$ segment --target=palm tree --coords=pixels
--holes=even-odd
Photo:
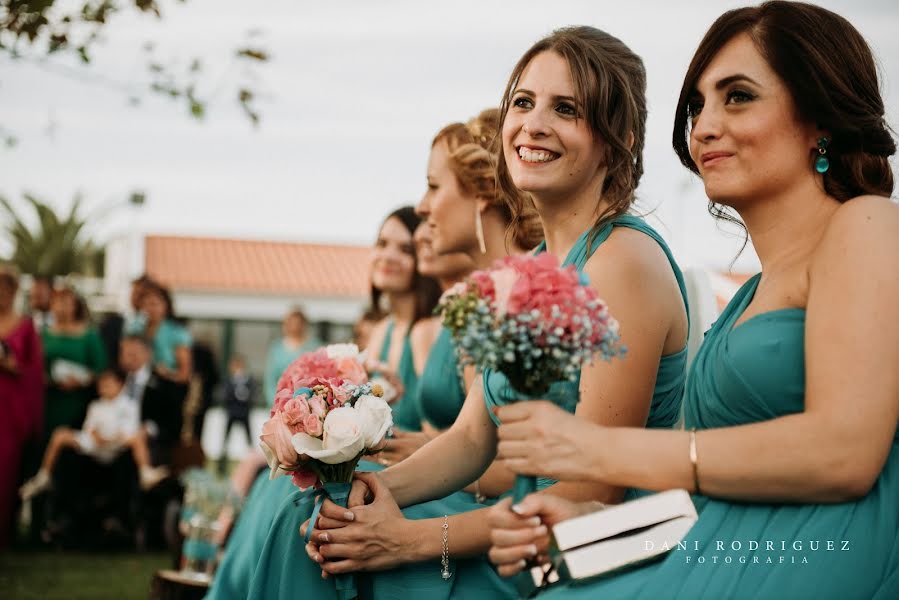
[[[79,215],[81,198],[76,196],[68,215],[62,218],[47,204],[28,194],[24,194],[25,199],[33,208],[38,218],[37,229],[31,230],[10,202],[0,195],[0,205],[8,220],[5,231],[14,248],[10,262],[16,265],[22,273],[44,276],[62,276],[75,273],[92,276],[102,276],[104,248],[82,234],[89,218]]]

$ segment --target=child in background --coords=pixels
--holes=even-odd
[[[256,440],[252,434],[249,420],[252,404],[256,395],[258,384],[246,369],[246,362],[243,356],[235,353],[231,358],[228,365],[229,375],[224,388],[224,400],[228,418],[224,434],[223,445],[219,463],[219,471],[223,476],[227,469],[227,462],[228,458],[227,449],[229,435],[232,427],[236,424],[243,427],[246,432],[248,445],[253,448],[256,444]]]
[[[90,404],[81,430],[74,430],[67,427],[59,427],[54,430],[38,473],[20,488],[21,496],[25,501],[51,487],[53,469],[60,453],[65,448],[72,448],[103,463],[112,463],[122,451],[130,448],[135,462],[138,467],[141,488],[147,490],[153,487],[169,474],[166,467],[152,468],[145,435],[139,426],[139,406],[124,391],[125,375],[117,369],[108,369],[99,376],[97,385],[100,397]]]

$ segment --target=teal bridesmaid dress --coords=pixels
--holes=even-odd
[[[659,561],[593,582],[557,587],[540,595],[540,600],[635,599],[675,598],[692,599],[869,599],[886,600],[899,598],[899,435],[898,431],[883,469],[871,492],[858,501],[834,504],[745,503],[693,495],[700,519],[686,537],[686,548],[676,548]],[[684,402],[686,427],[700,429],[736,426],[764,421],[803,411],[805,398],[805,309],[789,308],[759,314],[733,327],[752,299],[761,276],[755,276],[744,285],[709,330],[691,368]]]
[[[661,357],[647,423],[647,428],[670,428],[678,422],[685,381],[687,350],[686,345],[681,351]],[[597,231],[588,230],[579,237],[563,262],[563,266],[574,265],[578,271],[582,271],[589,259],[600,245],[608,239],[615,227],[623,227],[638,231],[650,237],[660,245],[670,263],[686,308],[687,294],[683,276],[669,248],[660,235],[639,217],[623,215],[605,224]],[[501,373],[487,370],[484,375],[484,392],[489,414],[496,425],[500,424],[491,408],[504,404],[510,388],[507,378]],[[568,411],[574,412],[579,398],[579,379],[573,382],[559,382],[552,384],[547,395]],[[536,248],[537,253],[545,251],[545,242]]]
[[[246,597],[250,582],[250,578],[255,568],[259,550],[280,502],[296,489],[289,477],[280,477],[274,480],[269,480],[269,470],[265,469],[257,478],[253,485],[227,542],[224,556],[216,571],[212,585],[206,597],[207,600],[228,600]]]
[[[429,353],[419,384],[419,413],[422,419],[438,430],[446,430],[454,423],[464,403],[467,391],[463,380],[460,376],[459,366],[448,328],[442,327]]]
[[[290,477],[281,477],[270,481],[268,469],[258,475],[226,545],[225,554],[216,572],[212,587],[206,597],[207,600],[227,600],[247,597],[253,573],[273,522],[279,514],[296,512],[294,505],[300,503],[308,503],[309,491],[302,492],[293,485]],[[404,405],[405,419],[411,426],[403,429],[420,429],[420,418],[417,414],[418,400],[405,401],[409,394],[418,395],[418,377],[414,370],[408,334],[405,339],[398,371],[398,375],[404,387],[404,397],[394,409],[395,419],[398,405]],[[380,353],[380,360],[385,362],[388,358],[393,324],[390,320],[384,344]],[[357,469],[365,471],[380,470],[380,465],[363,460]],[[302,552],[302,560],[313,564]],[[292,530],[295,534],[304,517]]]
[[[430,599],[488,600],[517,597],[513,580],[499,577],[485,556],[451,561],[450,570],[453,574],[448,581],[443,580],[439,560],[410,564],[386,571],[357,574],[359,597],[363,599],[391,600]],[[299,526],[311,515],[312,503],[296,492],[283,504],[268,533],[268,538],[256,566],[249,597],[255,600],[278,598],[329,600],[337,598],[332,580],[321,580],[319,566],[306,556],[303,541],[297,533]],[[664,358],[660,364],[650,420],[658,426],[669,426],[677,421],[684,379],[686,351]],[[408,507],[402,510],[405,517],[412,520],[443,517],[475,510],[495,502],[477,503],[471,494],[457,492],[447,497]],[[572,250],[566,263],[582,267],[591,254],[610,234],[613,226],[629,227],[643,231],[658,241],[670,256],[663,242],[643,221],[632,217],[622,217],[598,232],[589,253],[586,249],[587,233],[583,235]],[[440,369],[441,381],[448,382],[437,386],[425,385],[423,390],[427,395],[419,400],[425,410],[446,400],[450,377],[457,367]],[[572,410],[577,401],[577,385],[561,384]],[[671,258],[671,263],[686,298],[679,269]],[[440,399],[431,399],[429,390],[434,390]],[[453,358],[453,353],[447,351],[444,356]]]
[[[415,371],[410,337],[411,327],[403,339],[403,348],[397,371],[397,375],[404,387],[403,395],[398,402],[393,405],[393,416],[394,426],[406,431],[421,431],[421,419],[417,409],[419,377]],[[394,329],[394,322],[391,318],[388,324],[379,358],[381,362],[386,363],[389,357],[390,343]]]

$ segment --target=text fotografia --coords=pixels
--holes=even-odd
[[[763,564],[767,565],[808,564],[816,552],[847,552],[851,549],[849,540],[765,540],[731,541],[717,540],[700,546],[699,541],[686,540],[670,545],[664,542],[658,546],[652,541],[644,541],[646,552],[659,549],[685,552],[684,561],[689,564]]]

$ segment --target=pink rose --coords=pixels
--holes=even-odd
[[[282,411],[285,403],[293,397],[293,391],[287,388],[285,388],[278,391],[275,396],[274,403],[270,416],[273,416],[277,413]]]
[[[328,357],[327,351],[324,347],[320,349],[303,355],[294,361],[289,369],[294,369],[304,377],[311,377],[332,378],[338,375],[337,363]]]
[[[322,420],[324,419],[327,411],[327,406],[324,399],[319,396],[312,396],[308,402],[311,414]]]
[[[363,366],[354,358],[341,358],[338,363],[338,372],[340,377],[349,382],[355,385],[360,385],[367,380],[367,375]]]
[[[303,426],[304,420],[309,414],[309,407],[304,399],[300,398],[293,398],[284,403],[281,415],[281,417],[285,424],[295,433],[303,431]]]
[[[278,467],[292,467],[298,460],[298,455],[292,443],[293,433],[278,415],[268,420],[263,426],[262,434],[260,438],[267,452],[267,458],[272,469],[272,475],[275,476]]]
[[[309,414],[304,418],[303,425],[306,433],[314,437],[319,437],[323,434],[322,421],[315,414]]]

